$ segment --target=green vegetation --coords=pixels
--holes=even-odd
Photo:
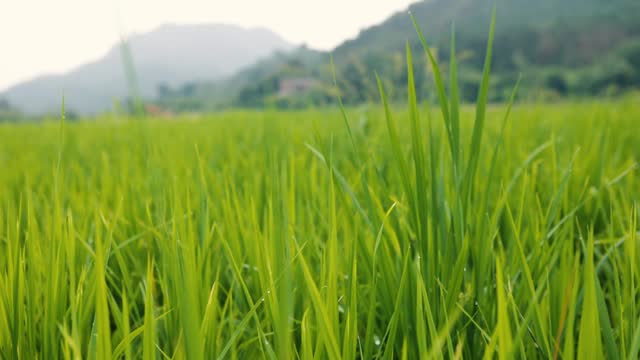
[[[406,45],[407,110],[390,106],[384,78],[376,79],[383,107],[295,112],[232,112],[175,122],[106,119],[96,122],[25,124],[0,124],[0,175],[0,358],[178,359],[327,358],[334,359],[495,358],[637,359],[640,351],[640,264],[638,214],[640,180],[637,175],[640,133],[632,131],[640,114],[637,96],[594,102],[516,105],[488,106],[494,28],[493,23],[475,108],[461,106],[457,58],[450,58],[448,92],[434,55],[419,30],[419,38],[433,70],[439,111],[419,102],[412,46]]]

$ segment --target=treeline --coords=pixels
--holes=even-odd
[[[249,81],[223,96],[222,91],[223,85],[190,83],[179,89],[166,89],[160,92],[159,104],[175,111],[205,111],[230,107],[259,108],[271,107],[282,108],[299,108],[336,104],[339,94],[346,106],[379,101],[379,95],[375,77],[376,72],[388,86],[391,100],[406,101],[407,65],[404,54],[400,51],[372,52],[335,61],[332,67],[328,56],[323,56],[324,65],[309,64],[294,57],[288,59],[279,69],[254,81]],[[588,97],[615,96],[640,87],[640,40],[635,40],[623,44],[591,63],[576,67],[572,67],[555,64],[547,65],[527,62],[520,54],[496,47],[496,58],[511,57],[514,63],[496,62],[492,78],[492,101],[502,101],[506,100],[518,78],[522,77],[518,98],[537,101],[557,100],[568,97]],[[477,53],[467,49],[457,54],[460,65],[459,84],[462,99],[468,103],[476,100],[481,69],[475,58]],[[435,97],[432,86],[432,72],[421,49],[416,47],[413,65],[416,79],[418,98],[427,100]],[[283,95],[280,88],[283,82],[291,79],[314,79],[317,83],[313,87],[291,94]],[[435,51],[441,56],[442,71],[447,72],[448,53],[444,51]],[[335,70],[335,84],[333,76]]]

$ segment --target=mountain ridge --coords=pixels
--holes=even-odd
[[[294,46],[275,32],[262,27],[243,28],[239,26],[223,24],[190,24],[184,25],[165,23],[148,32],[132,34],[127,42],[132,52],[141,95],[146,98],[155,97],[158,86],[165,84],[174,85],[205,79],[215,80],[225,77],[278,51],[288,51]],[[128,98],[128,88],[121,57],[121,44],[116,44],[95,60],[87,62],[61,74],[44,74],[14,85],[1,92],[0,96],[27,113],[39,113],[54,111],[58,108],[63,94],[70,108],[81,113],[91,114],[109,109],[115,100]],[[253,46],[245,46],[249,42]]]

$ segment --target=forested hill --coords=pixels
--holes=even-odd
[[[457,57],[461,64],[460,82],[464,98],[469,101],[474,99],[483,62],[492,10],[496,6],[497,18],[494,48],[492,95],[494,100],[504,99],[521,73],[523,78],[520,96],[546,99],[567,96],[596,96],[619,93],[640,85],[640,0],[433,0],[414,3],[408,10],[396,13],[380,24],[364,30],[354,39],[346,41],[332,52],[337,71],[338,82],[345,102],[352,104],[378,100],[374,76],[376,70],[393,90],[396,100],[402,100],[405,95],[402,88],[406,82],[406,67],[404,57],[405,42],[409,41],[416,52],[414,59],[417,79],[422,80],[429,76],[426,62],[409,14],[413,14],[446,71],[449,56],[452,25],[455,25]],[[275,104],[281,105],[318,104],[332,101],[329,56],[324,56],[321,68],[316,62],[288,60],[282,64],[281,69],[246,85],[236,98],[236,105],[249,106]],[[284,98],[276,93],[278,80],[304,75],[321,80],[324,87],[319,86],[305,95]],[[423,98],[430,96],[431,84],[427,81],[421,81],[419,92]]]

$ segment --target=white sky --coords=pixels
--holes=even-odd
[[[78,65],[98,58],[105,54],[118,39],[118,12],[124,32],[146,32],[164,23],[226,23],[250,27],[263,26],[275,31],[288,41],[298,44],[305,43],[316,49],[330,49],[346,39],[356,36],[360,29],[378,23],[396,11],[404,9],[414,0],[86,0],[0,0],[0,91],[14,84],[44,73],[59,73],[67,71]]]

